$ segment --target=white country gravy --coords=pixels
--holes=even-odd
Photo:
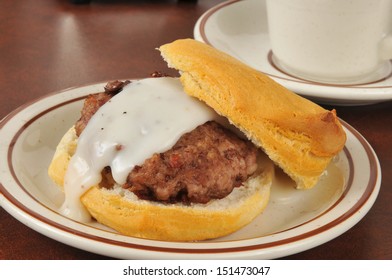
[[[113,97],[96,112],[78,139],[77,149],[69,164],[64,183],[65,200],[61,210],[64,215],[79,221],[88,221],[91,217],[80,201],[80,197],[92,186],[97,185],[101,180],[101,172],[104,167],[111,166],[113,177],[118,184],[125,184],[127,176],[134,167],[141,164],[155,153],[163,152],[171,148],[183,134],[210,120],[216,119],[217,115],[213,110],[196,99],[185,94],[178,78],[164,78],[153,78],[135,81],[124,87],[122,91]]]

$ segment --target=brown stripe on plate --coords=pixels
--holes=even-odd
[[[240,0],[231,0],[233,1],[229,1],[221,3],[207,11],[205,15],[201,20],[200,24],[199,29],[200,34],[203,39],[204,42],[212,46],[205,33],[205,26],[209,18],[219,10],[224,7],[228,6],[237,2],[240,2]]]
[[[392,70],[388,73],[387,73],[382,77],[376,80],[362,83],[344,84],[339,84],[325,83],[308,80],[296,76],[282,69],[274,62],[272,49],[268,52],[268,56],[267,58],[270,65],[278,71],[288,76],[294,78],[292,79],[288,78],[266,73],[265,74],[269,75],[269,76],[285,80],[290,81],[309,84],[311,85],[324,86],[334,87],[353,88],[389,88],[392,86],[366,86],[384,81],[392,77]],[[389,62],[392,64],[392,61]]]

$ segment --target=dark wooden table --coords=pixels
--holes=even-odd
[[[0,119],[22,104],[49,93],[72,87],[115,79],[148,77],[155,69],[170,73],[155,48],[163,44],[179,38],[192,37],[195,22],[207,9],[221,2],[216,0],[182,1],[151,0],[147,1],[92,1],[87,5],[74,5],[68,0],[55,0],[25,1],[1,0],[0,8]],[[378,199],[371,210],[360,222],[347,232],[332,241],[310,250],[288,257],[290,259],[392,259],[392,102],[387,102],[382,104],[358,107],[336,107],[339,116],[353,126],[368,140],[375,150],[380,160],[383,174],[381,190]],[[105,259],[106,257],[79,250],[55,241],[36,232],[16,220],[0,207],[0,259]]]

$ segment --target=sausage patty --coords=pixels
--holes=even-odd
[[[210,121],[183,135],[171,149],[163,153],[155,154],[140,166],[136,166],[127,177],[127,182],[122,186],[133,192],[141,199],[172,203],[180,201],[184,203],[206,203],[213,199],[223,198],[232,192],[233,188],[238,187],[256,171],[257,166],[256,161],[257,149],[250,141],[242,139],[232,132],[214,121]],[[83,130],[94,113],[115,94],[123,88],[121,84],[115,91],[93,94],[86,98],[81,117],[75,125],[78,137]],[[106,186],[114,182],[111,176],[110,167],[103,169],[103,181],[100,186]],[[111,85],[112,81],[107,87]]]
[[[136,166],[131,172],[124,187],[135,193],[139,198],[158,201],[171,202],[181,201],[187,203],[191,202],[200,203],[206,203],[213,199],[223,198],[232,192],[233,188],[238,187],[251,175],[255,172],[257,167],[256,160],[257,151],[254,145],[240,138],[232,132],[215,122],[211,121],[199,126],[191,132],[183,135],[171,149],[163,153],[155,154],[144,162],[143,166]]]

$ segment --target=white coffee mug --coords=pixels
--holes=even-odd
[[[392,0],[267,0],[267,10],[269,33],[273,55],[273,60],[277,67],[291,75],[310,80],[331,83],[348,83],[362,80],[376,72],[391,71],[392,47]]]

